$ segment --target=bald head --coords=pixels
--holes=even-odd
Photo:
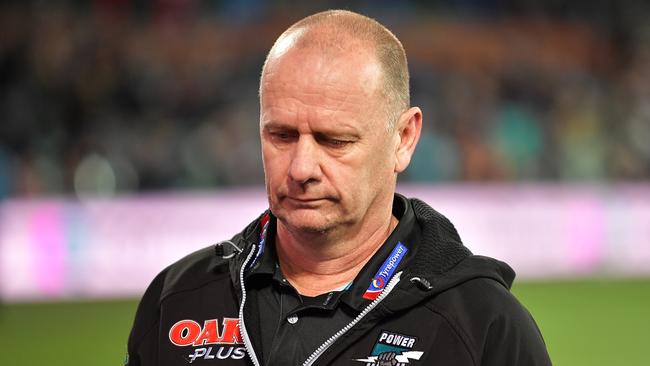
[[[382,105],[386,115],[386,125],[388,130],[392,130],[401,113],[410,106],[409,87],[409,77],[405,52],[400,42],[389,30],[373,19],[353,12],[341,10],[330,10],[309,16],[299,21],[286,30],[276,41],[268,54],[262,70],[262,86],[269,64],[280,60],[294,49],[314,49],[321,53],[329,59],[335,59],[347,55],[350,51],[367,52],[373,55],[381,70],[378,88],[378,102]],[[264,91],[260,87],[260,94]]]

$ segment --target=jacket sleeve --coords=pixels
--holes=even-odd
[[[124,365],[127,366],[145,366],[157,364],[157,341],[159,330],[160,306],[160,297],[167,271],[165,270],[154,279],[145,292],[138,306],[132,328],[128,339],[127,350],[127,354]]]
[[[517,365],[538,366],[546,366],[552,364],[540,331],[531,315],[517,300],[511,293],[509,298],[502,302],[502,308],[490,324],[487,332],[480,364],[484,366],[513,366]]]

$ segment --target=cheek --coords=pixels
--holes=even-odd
[[[366,157],[363,165],[359,168],[360,174],[364,174],[363,178],[360,177],[368,188],[369,194],[374,194],[380,187],[384,187],[394,179],[394,160],[386,144],[378,144]]]
[[[262,144],[262,159],[264,167],[266,174],[272,176],[277,175],[277,172],[282,170],[284,163],[286,154],[281,152],[274,148],[270,145]]]
[[[394,157],[391,153],[390,145],[392,141],[382,138],[377,140],[373,146],[369,148],[365,158],[365,166],[371,175],[375,177],[374,181],[378,181],[381,179],[385,179],[386,176],[392,174],[394,162]],[[379,183],[384,183],[380,181]]]
[[[337,189],[340,195],[349,201],[358,203],[369,199],[369,196],[373,196],[377,189],[376,187],[385,185],[386,179],[391,177],[385,173],[392,172],[392,168],[390,168],[386,162],[386,156],[368,151],[363,154],[356,155],[352,158],[337,160],[330,162],[328,176],[330,180]]]
[[[267,188],[269,193],[283,181],[286,176],[286,170],[283,163],[281,156],[268,153],[264,152],[262,160],[263,161],[265,180]]]

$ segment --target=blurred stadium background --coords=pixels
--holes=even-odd
[[[376,18],[393,30],[407,48],[412,79],[412,102],[424,110],[425,129],[411,167],[400,179],[400,192],[421,197],[455,221],[466,244],[475,252],[507,260],[520,275],[514,290],[539,322],[555,365],[648,365],[647,349],[650,339],[650,9],[646,1],[490,0],[422,1],[326,1],[72,0],[68,1],[4,1],[0,7],[0,365],[120,365],[138,296],[158,271],[190,251],[230,236],[265,207],[257,127],[257,82],[265,54],[282,30],[303,16],[327,8],[350,8]]]

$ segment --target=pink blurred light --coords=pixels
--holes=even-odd
[[[60,295],[64,291],[65,285],[65,260],[67,255],[65,246],[64,233],[61,214],[61,206],[52,203],[40,206],[36,209],[31,218],[30,226],[30,236],[32,237],[33,251],[33,272],[35,275],[36,286],[45,294],[52,296]]]
[[[605,225],[604,210],[597,198],[586,198],[570,201],[567,212],[568,230],[568,249],[572,264],[576,266],[575,270],[578,272],[591,272],[597,269],[603,264],[603,260],[605,241]]]

